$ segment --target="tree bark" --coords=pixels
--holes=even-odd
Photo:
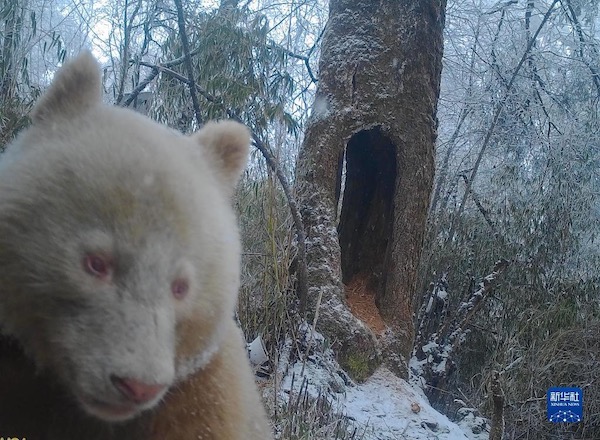
[[[370,330],[350,314],[345,304],[344,284],[357,277],[367,280],[379,312],[389,329],[383,340],[395,372],[404,374],[414,338],[414,315],[416,279],[434,173],[434,150],[443,43],[442,34],[445,15],[445,0],[382,0],[376,3],[357,0],[330,0],[329,23],[323,37],[318,87],[312,113],[299,156],[297,175],[298,193],[307,239],[309,298],[313,307],[318,294],[322,294],[319,328],[337,345],[338,359],[355,377],[369,374],[378,365],[378,345]],[[342,207],[338,226],[338,203]]]

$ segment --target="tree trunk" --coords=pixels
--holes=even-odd
[[[415,285],[434,173],[434,145],[436,137],[436,113],[441,70],[445,0],[382,0],[375,2],[356,0],[331,0],[328,25],[323,37],[319,84],[312,113],[299,156],[297,175],[298,192],[307,239],[309,298],[313,307],[318,296],[322,294],[319,327],[335,344],[340,362],[355,377],[368,376],[378,364],[378,344],[371,331],[348,311],[344,286],[360,280],[364,296],[371,295],[380,316],[389,328],[383,340],[392,368],[404,375],[414,336]]]

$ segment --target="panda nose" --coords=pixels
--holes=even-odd
[[[141,404],[146,403],[152,400],[162,391],[166,388],[166,385],[158,384],[150,384],[131,378],[124,378],[112,375],[111,380],[114,386],[118,389],[121,394],[129,400],[137,404]]]

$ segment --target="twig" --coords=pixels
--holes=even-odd
[[[300,55],[293,52],[287,49],[277,46],[272,45],[270,48],[283,51],[285,53],[289,56],[296,59],[303,61],[306,67],[308,75],[313,83],[318,83],[318,78],[314,74],[310,65],[310,60],[309,56]]]

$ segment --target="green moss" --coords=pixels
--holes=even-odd
[[[371,359],[367,356],[359,352],[347,353],[346,359],[344,359],[342,366],[351,377],[358,382],[363,382],[374,372],[375,368]]]

